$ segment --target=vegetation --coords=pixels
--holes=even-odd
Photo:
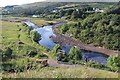
[[[55,57],[56,55],[56,59],[59,61],[66,62],[68,62],[68,57],[66,53],[65,54],[64,50],[62,50],[61,46],[58,44],[56,44],[51,52],[54,59],[55,59]]]
[[[27,19],[31,21],[40,27],[47,24],[52,25],[58,21],[60,22],[63,21],[67,21],[68,23],[60,26],[57,30],[58,30],[58,32],[62,34],[81,41],[82,42],[86,44],[90,44],[96,46],[104,47],[110,49],[116,50],[120,50],[119,42],[120,38],[120,33],[119,35],[120,29],[119,30],[120,23],[119,25],[120,19],[120,8],[119,4],[113,3],[75,3],[71,2],[65,3],[54,3],[44,2],[42,3],[35,3],[26,5],[18,6],[7,6],[3,8],[2,9],[5,19],[3,18],[1,22],[2,22],[2,32],[4,33],[1,33],[2,37],[1,38],[3,42],[1,43],[2,47],[0,45],[0,52],[2,52],[2,64],[3,73],[2,77],[9,78],[15,78],[13,77],[19,78],[23,77],[32,78],[69,78],[118,78],[119,71],[120,65],[120,57],[118,56],[111,56],[109,57],[106,65],[105,65],[91,61],[86,61],[82,60],[82,56],[81,51],[78,47],[75,46],[71,48],[68,55],[66,53],[64,50],[62,50],[61,46],[58,44],[54,47],[52,51],[51,51],[43,46],[39,45],[38,42],[41,38],[41,35],[31,27],[30,27],[26,24],[25,23],[21,24],[20,21],[14,21],[14,19]],[[45,61],[49,60],[49,62],[53,64],[52,67],[43,67],[42,62],[45,58]],[[103,9],[104,11],[105,12],[95,12],[95,8]],[[58,65],[59,61],[67,63],[68,61],[68,64],[59,64]],[[36,18],[30,18],[34,15],[39,16]],[[9,20],[6,16],[7,15],[11,15],[13,16],[9,16]],[[53,60],[56,56],[57,62]],[[113,6],[109,9],[105,11],[108,7]],[[75,63],[80,65],[75,66],[74,67]],[[21,17],[14,17],[16,16],[23,16]],[[58,68],[54,67],[55,66],[59,66]],[[109,71],[113,71],[114,72],[109,72]],[[50,21],[45,21],[48,20]],[[57,21],[52,21],[55,20]],[[47,54],[50,53],[52,54]],[[68,66],[67,68],[65,67]],[[103,70],[98,70],[101,69]]]
[[[59,79],[64,78],[92,78],[90,79],[95,78],[118,78],[118,73],[108,72],[110,71],[100,70],[98,69],[96,70],[92,68],[84,67],[85,66],[81,67],[83,66],[79,67],[62,67],[56,68],[50,67],[42,68],[38,70],[29,70],[25,72],[18,73],[16,74],[12,73],[8,74],[10,73],[5,73],[3,76],[3,78],[11,78],[9,77],[16,78],[55,78]]]
[[[2,68],[4,72],[12,73],[16,72],[16,73],[25,71],[26,70],[31,69],[42,68],[42,65],[40,64],[38,64],[34,61],[32,61],[28,58],[24,58],[20,59],[17,59],[17,61],[12,59],[8,62],[4,62],[2,65]]]
[[[2,61],[3,61],[2,63],[3,71],[8,72],[23,72],[24,70],[31,69],[41,68],[41,64],[35,63],[35,59],[37,58],[39,59],[43,58],[47,58],[47,56],[41,51],[46,51],[47,49],[32,41],[32,39],[29,34],[30,31],[27,25],[22,25],[22,24],[18,22],[14,22],[2,21],[2,29],[3,33],[1,34],[2,36],[2,42],[3,40],[2,45],[3,43],[2,52],[2,57],[3,55]],[[39,66],[38,68],[37,66],[38,66]]]
[[[11,48],[7,47],[9,48],[5,49],[5,52],[2,53],[5,53],[1,56],[4,58],[11,58],[12,54],[12,52],[13,52]]]
[[[79,48],[76,47],[72,47],[69,52],[68,56],[70,60],[81,60],[82,58],[81,52]]]
[[[107,66],[108,64],[108,68],[109,67],[114,71],[119,71],[120,69],[120,56],[110,56],[108,59]]]
[[[31,31],[31,37],[33,41],[38,43],[38,42],[41,38],[40,34],[36,31]]]
[[[108,12],[104,13],[98,13],[92,14],[87,17],[83,20],[75,23],[69,23],[65,25],[62,25],[59,29],[60,33],[67,35],[67,36],[75,38],[86,44],[91,44],[95,46],[105,47],[106,48],[116,50],[120,50],[119,43],[120,38],[119,29],[120,23],[119,25],[120,20],[120,16],[117,14],[107,13]]]
[[[54,50],[52,50],[55,55],[58,51],[59,50],[61,50],[61,48],[59,44],[56,44],[53,49]]]

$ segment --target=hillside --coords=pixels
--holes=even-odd
[[[75,4],[75,5],[79,4],[79,6],[76,6],[77,9],[78,8],[85,7],[89,6],[87,7],[94,7],[98,8],[102,7],[103,8],[107,8],[116,4],[117,3],[87,3],[73,2],[38,2],[34,3],[20,5],[15,5],[7,6],[2,8],[3,10],[2,9],[3,14],[9,14],[13,15],[11,14],[18,15],[27,16],[37,14],[38,15],[43,14],[47,14],[51,12],[53,10],[59,7],[63,6],[63,7],[68,5],[72,5]],[[71,7],[75,9],[76,8],[75,7],[74,7],[70,6],[67,7]]]
[[[55,9],[57,6],[61,6],[65,4],[66,3],[62,3],[52,2],[54,3],[46,2],[36,2],[38,3],[34,3],[19,5],[15,5],[3,7],[3,14],[11,14],[18,15],[16,14],[23,15],[27,15],[40,14],[46,12],[46,13],[50,11],[51,10]]]
[[[96,46],[104,47],[104,48],[116,50],[120,50],[119,44],[120,44],[119,42],[120,38],[119,39],[120,35],[119,32],[120,30],[119,25],[120,27],[119,21],[120,23],[120,16],[119,14],[120,10],[120,6],[115,6],[102,13],[94,13],[89,15],[84,19],[80,20],[76,20],[76,23],[69,23],[66,25],[61,26],[58,31],[63,34],[68,36],[71,37],[75,38],[86,44],[90,44]],[[74,15],[71,15],[71,19],[73,16]],[[76,16],[75,19],[78,19]]]

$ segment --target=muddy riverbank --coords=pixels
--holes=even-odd
[[[99,47],[89,46],[91,45],[86,45],[82,43],[79,41],[73,39],[69,37],[58,33],[56,29],[57,27],[61,25],[62,24],[57,25],[53,26],[54,33],[58,36],[52,36],[50,37],[54,40],[53,41],[62,45],[66,45],[67,43],[67,45],[76,46],[83,50],[85,50],[89,51],[102,53],[109,56],[112,55],[119,55],[120,53],[120,51],[116,51],[107,49],[105,48]],[[65,23],[64,22],[64,24],[65,24]]]

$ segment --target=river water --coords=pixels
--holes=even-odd
[[[36,30],[41,36],[41,40],[39,42],[40,45],[43,46],[44,46],[50,49],[51,51],[53,48],[56,44],[50,37],[51,36],[58,36],[54,34],[53,31],[52,26],[46,26],[39,28],[35,28],[38,27],[29,21],[26,21],[28,22],[24,22],[29,26],[34,28],[34,30]],[[94,61],[102,64],[106,64],[107,62],[107,60],[108,56],[106,56],[103,54],[95,52],[86,51],[80,50],[83,52],[81,52],[83,57],[83,61],[86,57],[88,60],[93,60]],[[69,51],[72,46],[65,44],[67,45],[61,46],[64,51],[68,54]]]

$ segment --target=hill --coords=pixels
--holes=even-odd
[[[66,3],[62,3],[52,2],[53,3],[47,2],[35,2],[37,3],[26,4],[20,5],[16,5],[8,6],[1,8],[3,9],[2,12],[3,10],[3,15],[6,14],[15,14],[13,15],[17,14],[22,15],[26,15],[29,16],[27,15],[40,14],[46,12],[46,13],[50,11],[51,10],[55,9],[56,7],[64,5]]]
[[[21,15],[19,16],[23,15],[21,16],[27,16],[35,14],[39,15],[40,14],[47,14],[58,7],[64,6],[72,4],[78,4],[80,5],[76,7],[80,7],[78,8],[82,7],[83,4],[83,7],[87,6],[92,7],[96,7],[97,9],[97,7],[101,8],[99,7],[103,8],[107,8],[116,4],[117,3],[87,3],[73,2],[37,2],[35,3],[26,4],[20,5],[14,5],[8,6],[1,8],[3,9],[2,12],[3,10],[3,15],[6,14]],[[70,5],[69,7],[71,7]]]
[[[77,24],[75,22],[74,24],[72,23],[65,25],[61,26],[59,30],[60,32],[61,30],[61,33],[66,35],[70,35],[70,37],[73,37],[77,39],[86,44],[88,44],[101,47],[108,48],[106,49],[120,50],[119,44],[120,44],[119,42],[120,38],[119,39],[120,35],[119,33],[120,29],[119,30],[120,23],[119,25],[120,19],[120,6],[115,6],[102,13],[94,13],[90,15],[89,15],[84,19],[80,20],[77,18],[75,18],[79,20],[76,20]]]

